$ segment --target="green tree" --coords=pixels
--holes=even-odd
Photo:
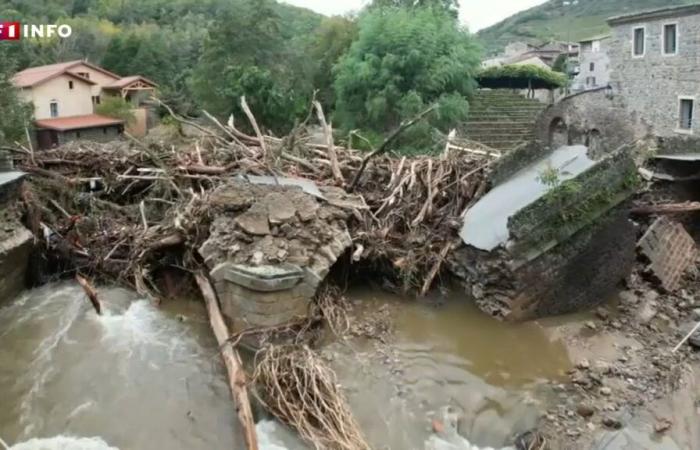
[[[451,16],[456,17],[458,16],[460,7],[459,0],[374,0],[372,3],[372,7],[427,7],[438,8],[448,12]]]
[[[30,126],[32,115],[32,106],[24,102],[19,98],[18,93],[11,80],[15,66],[15,62],[9,55],[6,44],[0,44],[0,61],[4,62],[0,68],[0,105],[2,105],[2,113],[0,113],[0,144],[11,144],[17,141],[24,141],[26,136],[24,128]]]
[[[401,121],[413,116],[435,102],[440,106],[437,113],[432,117],[430,125],[444,131],[466,119],[468,108],[467,98],[475,87],[474,77],[480,64],[480,50],[467,30],[460,27],[456,19],[444,11],[432,8],[382,8],[370,10],[360,18],[358,38],[336,67],[335,89],[337,100],[337,116],[346,128],[362,128],[380,132],[384,132],[397,126]],[[423,125],[412,128],[411,137],[417,145],[428,146],[429,126]]]
[[[318,99],[326,109],[331,110],[335,108],[335,94],[333,88],[334,77],[333,68],[342,56],[346,53],[357,36],[358,30],[356,22],[348,18],[335,16],[323,20],[313,35],[313,39],[309,47],[309,53],[315,63],[313,78],[313,87],[318,90]]]
[[[560,54],[555,60],[552,66],[552,70],[556,72],[565,73],[567,73],[568,63],[568,56],[565,54]]]
[[[96,107],[96,113],[105,116],[123,120],[127,123],[133,123],[135,116],[133,112],[133,108],[131,104],[122,98],[117,96],[107,96],[102,99],[101,104]]]
[[[282,37],[274,0],[234,0],[228,7],[220,12],[218,20],[213,24],[205,41],[203,54],[192,76],[191,87],[200,105],[211,113],[224,117],[233,114],[237,117],[242,117],[240,106],[240,95],[246,95],[248,103],[261,125],[282,133],[289,129],[308,101],[309,91],[297,87],[304,84],[294,71],[288,70],[289,63],[285,41]]]

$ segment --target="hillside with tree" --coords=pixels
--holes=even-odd
[[[606,21],[607,17],[653,8],[694,3],[693,0],[550,0],[542,4],[516,14],[490,27],[481,30],[477,35],[485,50],[486,54],[493,54],[501,51],[509,42],[520,41],[531,43],[539,43],[550,40],[568,40],[575,41],[603,33],[609,30]]]
[[[0,49],[17,69],[85,58],[117,74],[139,74],[158,84],[160,99],[182,115],[198,115],[204,110],[225,121],[230,116],[243,117],[240,100],[244,95],[251,110],[269,132],[279,135],[287,133],[307,116],[311,99],[315,96],[342,135],[358,129],[367,142],[380,142],[385,134],[411,116],[433,105],[437,109],[430,119],[411,131],[412,150],[427,150],[434,142],[433,137],[459,125],[465,119],[482,51],[471,34],[459,24],[457,0],[376,0],[354,17],[328,17],[272,0],[111,0],[0,0],[0,18],[28,23],[68,23],[74,32],[69,39],[0,41]]]

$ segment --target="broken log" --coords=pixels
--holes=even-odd
[[[438,107],[437,105],[433,105],[416,116],[409,120],[402,122],[399,127],[394,130],[377,149],[373,151],[363,158],[361,165],[356,174],[349,188],[348,192],[354,192],[365,169],[369,160],[376,156],[386,153],[389,149],[389,145],[395,141],[401,134],[419,122]]]
[[[323,130],[332,172],[334,178],[341,186],[344,185],[345,181],[339,166],[337,154],[334,145],[332,126],[327,122],[320,102],[314,100],[313,105],[316,110],[318,119]]]
[[[642,215],[657,214],[671,214],[700,211],[700,202],[683,202],[679,203],[673,203],[640,205],[630,210],[634,214]]]
[[[201,291],[206,304],[211,326],[221,350],[221,354],[227,369],[230,387],[235,404],[238,417],[244,431],[244,436],[247,450],[258,450],[258,443],[254,420],[246,386],[246,376],[238,353],[229,341],[230,336],[220,310],[215,292],[208,278],[202,272],[196,272],[195,277]]]
[[[266,158],[268,154],[266,146],[265,139],[255,118],[246,101],[245,96],[241,96],[241,107],[248,119],[255,132],[261,148],[263,153],[263,157]]]
[[[88,280],[80,275],[81,274],[76,274],[75,278],[82,288],[90,301],[97,314],[101,316],[101,304],[98,298],[97,293],[94,287],[90,284]]]

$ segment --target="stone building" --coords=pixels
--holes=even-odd
[[[580,42],[579,65],[579,71],[573,83],[572,90],[577,91],[582,91],[607,86],[610,80],[610,59],[608,53],[608,49],[610,42],[610,35],[603,35],[589,38]]]
[[[629,112],[636,114],[651,127],[655,136],[664,137],[696,134],[699,124],[696,112],[696,103],[700,94],[700,58],[700,4],[669,7],[618,16],[608,19],[612,32],[609,53],[611,64],[611,79],[612,95],[622,97]]]

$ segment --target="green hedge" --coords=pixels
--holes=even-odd
[[[563,87],[567,84],[567,78],[564,74],[534,65],[506,65],[490,67],[479,72],[476,78],[480,86],[485,88],[540,89],[553,89]]]

